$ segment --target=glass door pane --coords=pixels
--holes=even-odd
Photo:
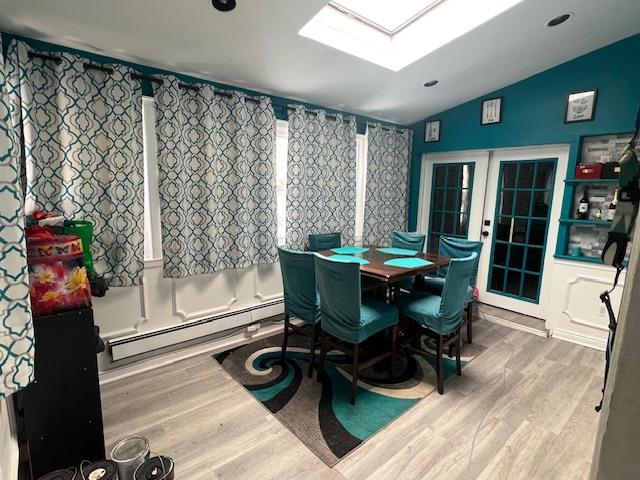
[[[428,246],[429,251],[438,251],[439,240],[440,236],[463,238],[468,238],[469,215],[471,206],[474,167],[474,162],[462,163],[441,163],[433,165],[433,180],[431,188],[431,208],[429,225]]]
[[[542,273],[544,253],[546,245],[555,174],[556,159],[527,161],[508,161],[500,164],[491,258],[488,283],[489,291],[531,302],[538,303]]]

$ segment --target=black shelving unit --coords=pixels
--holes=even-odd
[[[79,465],[82,460],[96,461],[105,458],[103,426],[96,354],[98,341],[93,321],[93,311],[89,308],[54,315],[34,318],[35,348],[35,381],[20,392],[18,400],[18,415],[22,418],[24,439],[27,448],[32,478],[36,479],[54,470]]]

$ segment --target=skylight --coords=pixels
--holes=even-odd
[[[406,0],[396,1],[392,9],[389,6],[390,1],[363,0],[334,0],[329,3],[330,6],[363,22],[388,34],[395,33],[432,8],[444,0]]]
[[[299,31],[301,35],[394,71],[398,71],[504,12],[524,0],[334,0],[322,9]]]

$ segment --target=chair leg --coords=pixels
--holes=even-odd
[[[461,332],[459,329],[457,333],[456,344],[456,371],[458,376],[462,376],[461,361]]]
[[[393,379],[393,374],[395,370],[395,366],[396,348],[397,338],[399,327],[400,326],[396,325],[391,329],[391,352],[390,363],[389,380]]]
[[[436,367],[437,383],[437,387],[438,393],[443,394],[444,391],[443,386],[443,336],[439,335],[438,337],[436,351]]]
[[[313,326],[313,334],[311,342],[310,353],[310,360],[308,374],[308,378],[312,377],[313,368],[315,357],[315,351],[318,338],[320,326],[317,324]]]
[[[290,326],[290,319],[289,314],[285,313],[284,332],[282,348],[281,353],[281,359],[285,358],[288,341],[289,332]]]
[[[472,304],[468,302],[467,307],[467,341],[470,345],[472,342],[472,323],[473,319],[472,308]]]
[[[357,385],[358,380],[359,350],[359,344],[354,344],[353,349],[353,358],[352,379],[351,400],[351,404],[355,405],[356,401]]]
[[[325,371],[324,370],[324,363],[326,351],[326,333],[323,331],[321,331],[320,334],[321,339],[320,342],[321,349],[320,354],[319,364],[317,372],[317,381],[320,382],[320,373]]]

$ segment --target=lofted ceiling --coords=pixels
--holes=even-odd
[[[0,0],[0,30],[217,81],[403,124],[411,124],[425,117],[515,82],[593,50],[640,32],[640,0],[525,0],[501,15],[397,72],[391,71],[298,35],[298,31],[329,1],[317,0],[237,0],[236,10],[225,13],[214,10],[210,0]],[[546,27],[546,20],[566,12],[574,14],[569,21],[555,28]],[[433,79],[440,80],[436,87],[424,88],[424,82]]]

